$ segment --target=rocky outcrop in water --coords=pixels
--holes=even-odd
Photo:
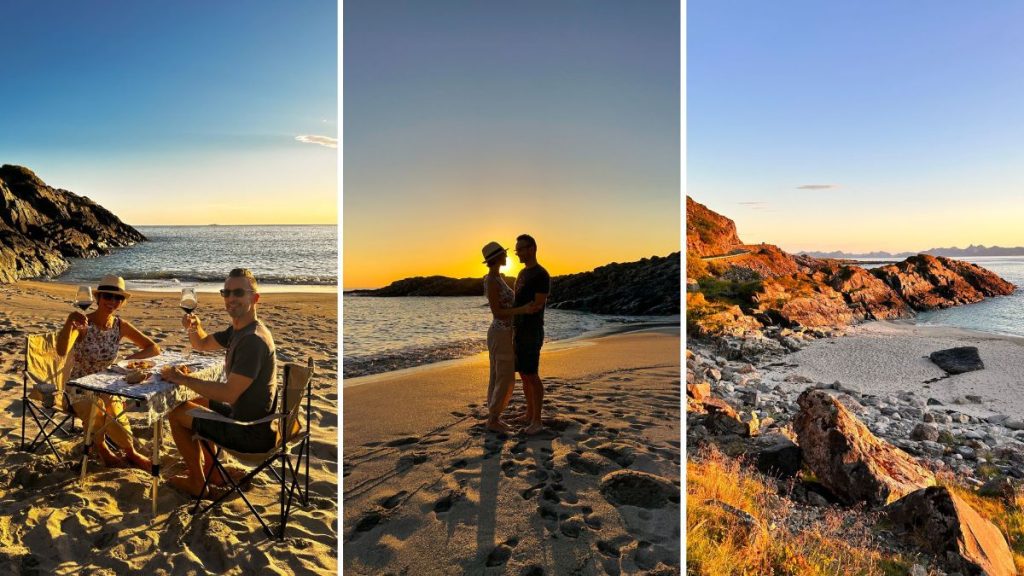
[[[611,263],[588,272],[552,277],[548,308],[584,311],[598,314],[621,315],[672,315],[680,313],[680,252],[663,257],[655,256],[628,263]],[[382,289],[353,291],[349,294],[384,297],[407,296],[484,296],[482,278],[457,279],[439,276],[409,278],[397,281]],[[511,287],[516,279],[505,277]]]
[[[113,248],[130,246],[146,239],[141,233],[124,223],[112,213],[88,198],[48,186],[30,170],[21,166],[3,165],[0,169],[0,284],[29,278],[57,276],[69,267],[68,257],[92,257],[109,253]]]
[[[913,256],[902,262],[870,270],[844,261],[792,255],[771,244],[740,245],[732,221],[711,211],[688,198],[688,208],[693,204],[694,223],[688,222],[687,273],[695,282],[688,280],[687,315],[689,327],[701,336],[737,335],[751,331],[749,318],[762,327],[770,326],[816,328],[840,327],[863,321],[913,317],[917,312],[976,302],[988,297],[1012,294],[1015,286],[982,267],[966,262],[928,255]],[[700,257],[709,252],[716,253],[710,257]],[[730,249],[726,255],[719,252],[726,248]]]

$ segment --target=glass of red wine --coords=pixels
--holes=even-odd
[[[74,304],[75,307],[79,309],[84,313],[94,302],[91,287],[87,285],[78,286]]]
[[[181,294],[180,307],[186,314],[191,315],[198,306],[198,301],[197,294],[194,288],[183,288]],[[190,340],[187,339],[185,358],[190,358],[192,351]],[[186,329],[186,336],[188,336],[188,329]]]

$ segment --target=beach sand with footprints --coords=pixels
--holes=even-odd
[[[680,408],[679,332],[677,328],[616,335],[545,347],[540,363],[545,386],[544,422],[549,432],[533,437],[496,435],[483,428],[488,365],[486,356],[345,381],[343,489],[344,523],[344,570],[346,574],[680,574]],[[518,383],[508,413],[523,412],[522,390]]]
[[[21,574],[124,574],[128,573],[177,574],[211,573],[230,574],[337,574],[337,417],[337,294],[263,294],[259,314],[275,336],[279,360],[304,362],[311,355],[316,363],[312,405],[313,433],[310,466],[311,505],[293,511],[284,543],[268,540],[239,497],[191,523],[190,499],[163,482],[159,488],[157,517],[150,514],[149,475],[137,469],[108,469],[95,460],[90,462],[88,480],[83,486],[74,471],[55,465],[53,456],[19,452],[23,360],[26,335],[59,329],[70,310],[75,287],[49,283],[26,282],[0,286],[0,566]],[[121,314],[167,349],[182,349],[186,339],[180,325],[179,294],[135,293]],[[208,329],[220,329],[228,320],[219,295],[201,293],[199,313]],[[165,479],[184,470],[165,423],[161,462]],[[277,510],[274,489],[263,480],[256,480],[246,493],[260,510]],[[150,429],[135,428],[136,443],[150,454]],[[60,446],[70,451],[71,441]],[[276,523],[276,513],[267,518]]]

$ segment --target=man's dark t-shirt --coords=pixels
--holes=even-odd
[[[515,285],[515,295],[514,306],[518,307],[534,301],[536,294],[550,294],[550,277],[547,271],[539,264],[529,268],[525,268],[519,272]],[[516,330],[524,331],[531,330],[542,331],[544,310],[543,309],[533,314],[515,315],[514,325]]]
[[[234,373],[254,379],[249,387],[243,392],[232,406],[232,418],[242,421],[250,421],[262,418],[271,413],[276,390],[276,358],[274,342],[270,331],[258,320],[237,331],[232,327],[212,335],[217,342],[228,349],[225,361],[225,374]]]

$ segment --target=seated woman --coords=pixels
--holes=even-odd
[[[158,355],[161,349],[155,342],[116,314],[130,294],[126,291],[123,277],[105,276],[94,291],[97,301],[97,309],[87,315],[77,312],[71,312],[58,336],[57,351],[63,355],[72,354],[73,365],[70,378],[73,379],[106,369],[116,360],[122,337],[127,339],[140,348],[127,359],[141,359]],[[73,406],[78,417],[86,423],[91,408],[93,415],[93,431],[105,425],[108,417],[112,419],[104,433],[125,453],[125,457],[132,465],[147,471],[151,469],[151,461],[135,450],[130,424],[126,416],[121,413],[123,409],[120,399],[106,395],[100,395],[99,400],[103,407],[103,412],[86,400],[76,402]],[[124,466],[124,459],[110,450],[105,441],[91,442],[95,454],[109,466]]]

